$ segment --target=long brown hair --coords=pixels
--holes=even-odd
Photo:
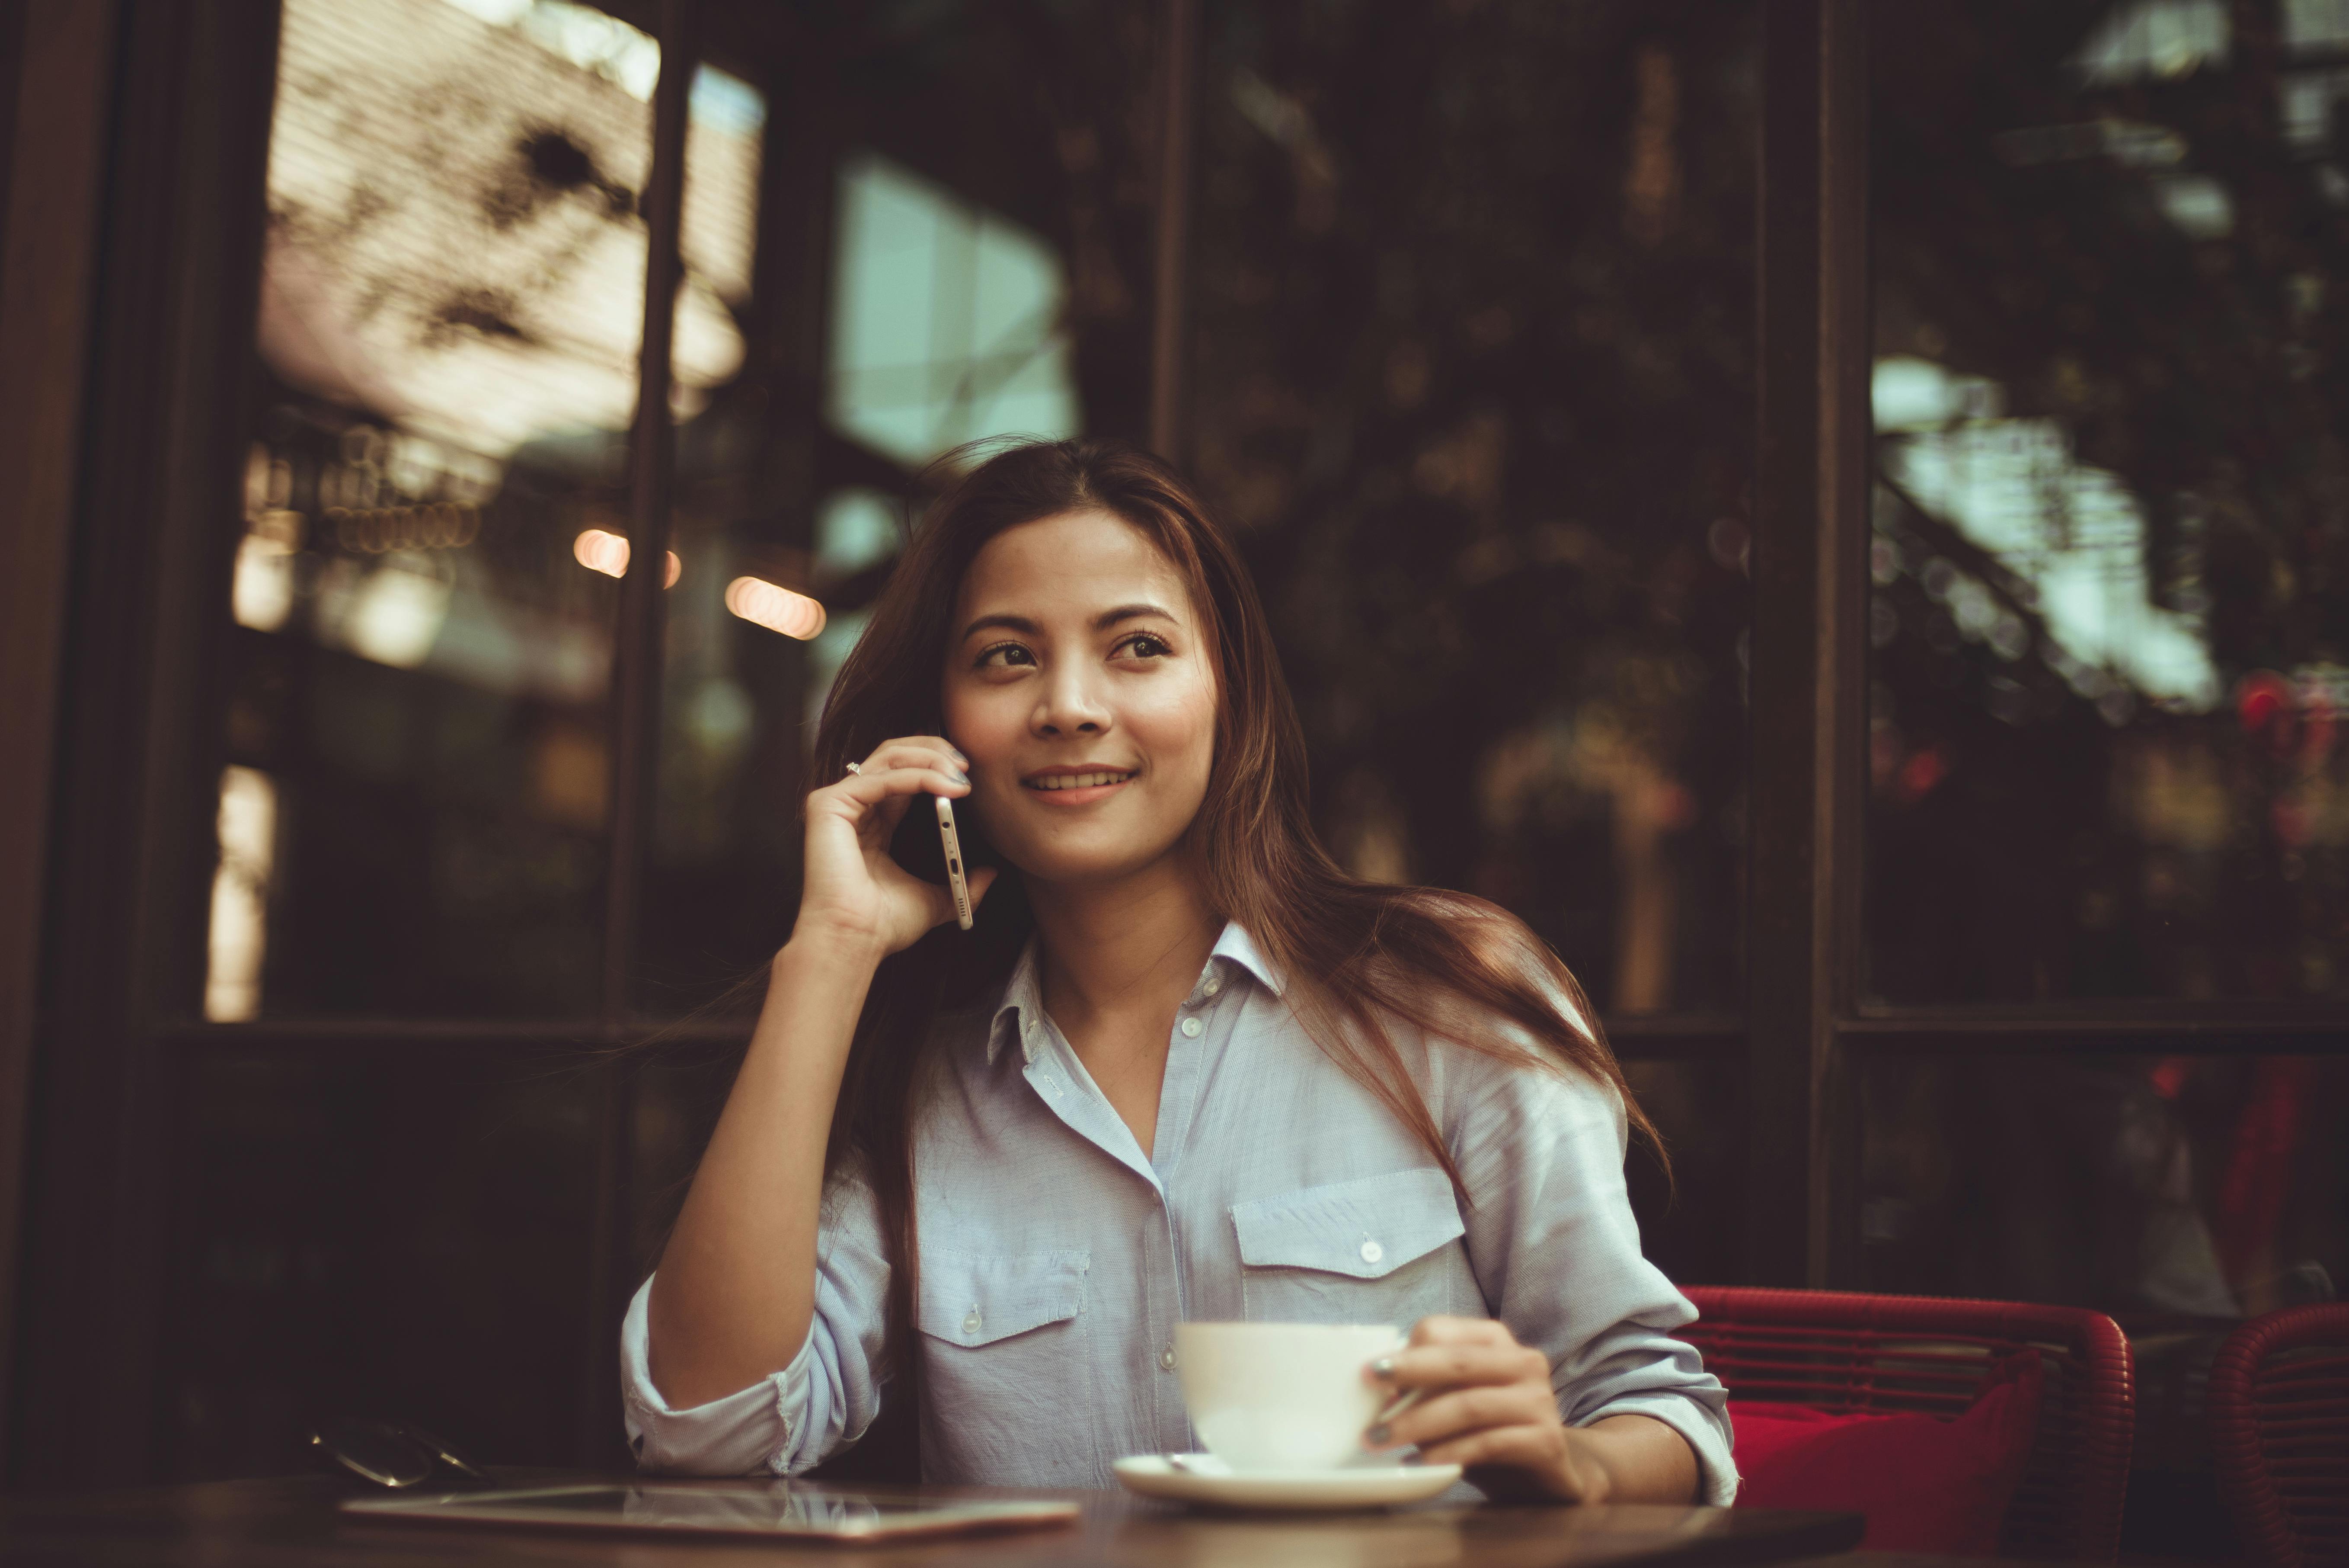
[[[891,737],[944,733],[939,692],[954,603],[966,572],[987,542],[1013,526],[1078,510],[1104,511],[1143,531],[1185,579],[1215,657],[1220,694],[1211,779],[1185,841],[1213,909],[1243,927],[1286,985],[1285,995],[1313,1040],[1411,1130],[1461,1191],[1460,1171],[1389,1030],[1397,1019],[1476,1053],[1576,1068],[1619,1094],[1630,1124],[1661,1153],[1578,983],[1545,944],[1500,907],[1456,892],[1367,883],[1345,873],[1320,846],[1309,823],[1305,746],[1265,615],[1241,557],[1199,499],[1166,462],[1121,442],[1082,438],[1009,445],[945,489],[912,538],[829,696],[814,746],[811,778],[830,780]],[[911,1381],[916,1254],[912,1139],[924,1043],[937,1008],[999,993],[1034,925],[1017,878],[1004,874],[981,907],[972,937],[942,928],[883,964],[855,1032],[826,1150],[828,1174],[854,1161],[875,1191],[893,1257],[889,1339],[895,1366]],[[897,846],[901,860],[920,863],[928,812],[909,812]],[[1515,1024],[1540,1050],[1493,1036],[1495,1020]],[[988,855],[976,822],[964,830],[973,859]]]

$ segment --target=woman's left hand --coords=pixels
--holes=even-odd
[[[1614,1489],[1588,1433],[1563,1424],[1546,1354],[1518,1344],[1506,1327],[1497,1321],[1439,1315],[1423,1319],[1414,1327],[1407,1347],[1371,1364],[1365,1375],[1392,1397],[1424,1389],[1419,1401],[1366,1434],[1366,1444],[1378,1450],[1416,1444],[1423,1463],[1461,1463],[1471,1480],[1491,1495],[1586,1502],[1605,1501]]]

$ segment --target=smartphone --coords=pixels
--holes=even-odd
[[[972,929],[974,922],[973,910],[950,799],[943,796],[935,797],[936,816],[941,837],[952,897],[959,928],[965,931]]]

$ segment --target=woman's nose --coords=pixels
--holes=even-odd
[[[1038,733],[1048,736],[1098,735],[1109,731],[1112,721],[1109,707],[1078,671],[1057,673],[1048,686],[1032,721]]]

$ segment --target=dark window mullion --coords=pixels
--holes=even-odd
[[[1862,620],[1868,326],[1864,32],[1859,0],[1764,0],[1758,253],[1757,459],[1754,523],[1747,965],[1751,1126],[1745,1274],[1751,1284],[1817,1285],[1847,1281],[1859,1126],[1836,1032],[1854,990],[1857,814],[1864,804]]]
[[[457,1042],[549,1050],[604,1049],[644,1039],[647,1028],[642,1023],[603,1024],[593,1020],[353,1017],[264,1019],[240,1023],[174,1022],[157,1027],[155,1040],[165,1050],[303,1047],[322,1051],[363,1051],[380,1044],[410,1041],[428,1044]],[[682,1021],[662,1027],[661,1039],[748,1039],[750,1025],[733,1020]]]
[[[644,203],[648,245],[636,416],[630,448],[630,558],[622,585],[614,660],[612,782],[600,1014],[606,1032],[623,1028],[630,1014],[645,865],[656,807],[666,573],[673,496],[675,439],[670,407],[675,307],[682,267],[679,249],[688,103],[695,69],[693,0],[663,0],[659,20],[660,67],[653,104],[653,160]],[[593,1467],[610,1464],[619,1450],[616,1349],[630,1214],[632,1076],[616,1062],[605,1067],[599,1088],[596,1192],[577,1446],[578,1462]]]
[[[1732,1014],[1702,1013],[1636,1014],[1601,1019],[1602,1029],[1614,1054],[1621,1060],[1701,1060],[1729,1064],[1746,1052],[1748,1030],[1744,1017]]]
[[[665,0],[661,16],[661,68],[654,100],[652,170],[644,200],[648,244],[636,418],[631,441],[630,557],[621,589],[613,677],[613,761],[601,1014],[608,1023],[628,1016],[644,864],[655,807],[665,580],[672,500],[675,441],[669,409],[676,295],[681,274],[679,250],[687,108],[694,67],[688,31],[693,0]]]
[[[1199,0],[1161,0],[1161,36],[1156,87],[1159,115],[1159,170],[1154,224],[1154,308],[1148,437],[1153,449],[1171,461],[1183,462],[1188,338],[1187,305],[1191,252],[1190,211],[1196,122],[1196,62],[1199,29]]]
[[[154,1047],[159,1023],[190,1011],[200,992],[212,802],[219,784],[202,704],[212,667],[204,628],[228,598],[229,561],[218,523],[238,492],[245,392],[261,275],[268,135],[276,63],[275,5],[126,8],[96,36],[60,25],[35,50],[91,94],[106,155],[90,197],[87,339],[74,346],[89,377],[70,430],[56,434],[73,536],[57,686],[57,795],[41,827],[47,859],[32,1114],[39,1133],[26,1150],[10,1344],[5,1477],[20,1492],[150,1482],[171,1449],[166,1419],[177,1334],[169,1253],[182,1098],[178,1063]],[[62,171],[51,229],[70,214],[81,169]],[[67,127],[41,121],[43,155],[68,154]]]
[[[2349,1055],[2349,1025],[2339,1018],[2175,1017],[2158,1018],[2036,1016],[1992,1018],[1947,1016],[1847,1020],[1837,1030],[1843,1050],[1855,1057],[1982,1055],[2029,1055],[2082,1057],[2194,1055],[2333,1057]]]

